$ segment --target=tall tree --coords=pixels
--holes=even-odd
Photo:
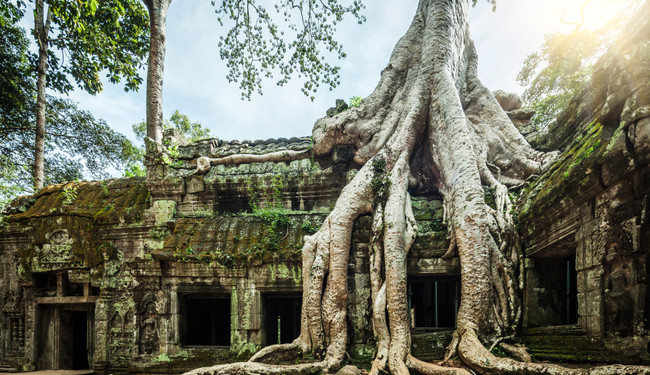
[[[113,169],[122,170],[125,166],[141,159],[141,152],[125,136],[111,129],[103,120],[95,118],[90,112],[79,109],[76,103],[70,100],[47,96],[46,119],[44,146],[44,183],[49,184],[87,178],[101,179],[109,177]],[[15,117],[18,121],[8,126],[0,126],[0,181],[0,201],[13,197],[17,194],[31,191],[33,187],[30,182],[31,168],[29,161],[34,152],[33,129],[35,114],[35,98],[31,97],[25,104],[25,108]]]
[[[137,0],[93,0],[81,2],[70,0],[34,0],[34,33],[38,46],[36,119],[33,175],[35,188],[42,188],[44,179],[44,158],[46,111],[46,87],[67,93],[73,87],[66,77],[70,77],[83,89],[92,94],[99,92],[102,88],[100,73],[106,69],[109,81],[115,84],[125,79],[125,90],[136,90],[142,80],[138,73],[147,50],[148,30],[146,26],[147,18],[146,11]],[[55,58],[52,49],[53,47],[67,56],[64,62]]]
[[[339,68],[326,62],[321,47],[341,58],[345,57],[342,46],[334,37],[336,26],[346,13],[351,13],[361,24],[366,19],[359,13],[364,6],[357,0],[353,0],[349,6],[341,5],[342,0],[307,0],[303,1],[279,0],[274,1],[277,14],[294,34],[291,38],[281,31],[272,15],[256,0],[235,1],[234,0],[212,1],[220,24],[228,23],[230,28],[225,37],[221,38],[219,44],[221,56],[229,67],[228,81],[240,83],[243,98],[249,98],[254,91],[261,93],[261,77],[270,78],[279,73],[278,85],[283,85],[295,74],[305,77],[302,92],[311,97],[321,84],[334,88],[339,82]],[[163,123],[162,91],[163,87],[167,11],[172,0],[143,0],[149,11],[150,28],[151,32],[147,81],[147,103],[146,108],[147,137],[154,151],[159,149],[154,145],[160,145],[162,139]],[[292,16],[300,21],[293,24]]]
[[[586,374],[586,370],[496,357],[483,345],[514,334],[522,313],[517,273],[520,256],[517,231],[513,228],[508,187],[519,185],[553,161],[556,154],[539,152],[531,148],[477,76],[477,56],[468,25],[469,0],[420,0],[413,20],[407,32],[398,42],[374,92],[358,107],[316,121],[313,132],[315,156],[328,157],[336,145],[353,145],[356,149],[353,159],[360,169],[342,191],[334,207],[317,233],[306,237],[302,251],[303,283],[301,334],[292,344],[266,346],[247,362],[193,370],[191,375],[243,373],[268,374],[335,372],[345,359],[347,341],[348,264],[353,224],[359,215],[372,215],[372,234],[369,245],[372,318],[377,350],[370,374],[409,374],[410,370],[425,374],[469,373],[466,369],[446,367],[421,361],[411,355],[409,316],[407,292],[407,254],[415,237],[417,224],[412,211],[411,193],[438,191],[443,196],[445,215],[451,241],[445,257],[458,256],[460,261],[461,297],[453,338],[446,354],[446,360],[457,354],[464,363],[477,373],[552,374]],[[285,359],[301,352],[313,353],[318,362],[284,367],[265,364],[275,356]],[[496,209],[487,205],[483,186],[495,191]],[[597,373],[620,373],[621,367],[598,368]],[[648,368],[625,367],[629,373],[647,373]],[[645,20],[650,12],[650,1],[643,4]],[[221,159],[206,159],[199,164],[218,163]],[[233,155],[228,160],[247,159],[244,155]],[[278,157],[272,152],[267,161]]]

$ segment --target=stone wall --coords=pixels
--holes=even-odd
[[[99,373],[142,372],[177,372],[212,364],[247,358],[262,346],[273,342],[267,331],[278,327],[267,317],[276,301],[298,304],[302,293],[301,249],[304,235],[317,231],[344,186],[359,168],[351,163],[343,147],[330,157],[319,160],[302,159],[291,162],[212,166],[205,174],[195,173],[197,156],[223,157],[238,152],[261,154],[282,150],[307,150],[310,146],[309,137],[248,142],[210,140],[189,144],[169,133],[164,137],[169,150],[174,149],[177,157],[173,161],[163,158],[149,160],[147,180],[135,178],[50,186],[31,197],[20,198],[13,203],[0,235],[2,258],[12,260],[1,265],[2,325],[0,364],[11,370],[72,368],[71,349],[53,349],[58,345],[65,348],[65,319],[72,311],[83,310],[92,332],[87,344],[88,365]],[[355,360],[366,361],[373,355],[373,338],[369,315],[370,305],[368,250],[370,219],[363,215],[355,224],[349,270],[349,351]],[[444,260],[440,258],[448,246],[439,195],[414,198],[414,211],[419,223],[419,235],[408,261],[409,272],[414,275],[458,275],[458,259]],[[219,328],[206,321],[206,330],[228,327],[227,342],[197,344],[188,337],[196,335],[190,319],[202,319],[195,306],[213,307],[222,320]],[[279,323],[293,324],[284,317]]]
[[[549,286],[549,264],[574,258],[577,307],[576,329],[591,338],[592,345],[582,357],[578,351],[569,356],[575,360],[594,359],[594,350],[608,349],[610,358],[626,362],[649,361],[648,310],[649,304],[647,258],[650,248],[650,226],[647,220],[650,173],[650,83],[650,66],[647,59],[648,45],[646,35],[650,25],[646,17],[639,17],[632,26],[597,63],[592,82],[581,96],[574,99],[549,134],[547,146],[564,150],[556,163],[535,182],[525,187],[520,220],[525,247],[526,265],[525,311],[524,326],[537,337],[543,328],[563,323],[554,306],[553,288]],[[540,346],[539,354],[545,358],[568,359],[564,357],[555,357],[544,351],[550,346],[548,342]],[[556,277],[555,285],[563,284],[558,278],[566,277],[562,274]],[[573,328],[565,332],[577,333]]]

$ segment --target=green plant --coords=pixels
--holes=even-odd
[[[103,181],[101,185],[103,193],[107,198],[109,195],[109,190],[106,181]]]
[[[363,100],[360,96],[353,96],[350,100],[350,107],[359,107]]]
[[[166,150],[163,154],[162,159],[163,163],[171,167],[179,167],[183,164],[179,159],[180,155],[179,148],[179,144],[174,141],[165,141]]]
[[[157,356],[152,358],[151,361],[154,362],[171,362],[171,358],[165,353],[161,353]]]
[[[301,224],[301,228],[303,232],[310,235],[316,233],[318,229],[319,228],[315,227],[311,221],[305,221]]]
[[[278,208],[282,208],[283,190],[285,187],[284,176],[277,174],[272,177],[271,183],[272,192],[271,197],[271,203],[273,207]]]
[[[257,209],[259,205],[259,186],[257,180],[257,179],[250,178],[246,188],[247,188],[247,192],[249,197],[249,205],[250,207],[253,211]]]
[[[383,157],[379,156],[372,161],[372,165],[374,176],[371,180],[371,187],[373,191],[374,195],[373,200],[375,204],[380,203],[384,203],[388,198],[390,190],[391,182],[388,178],[390,174],[386,172],[386,162]]]
[[[78,194],[76,186],[66,186],[63,190],[61,194],[61,195],[64,199],[63,204],[69,205],[73,203],[76,199]]]

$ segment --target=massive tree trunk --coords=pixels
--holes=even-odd
[[[162,97],[165,53],[166,25],[166,19],[168,10],[171,0],[143,0],[149,11],[150,23],[150,44],[148,62],[147,81],[146,104],[146,113],[147,137],[155,144],[161,144],[162,140],[163,122],[163,116]]]
[[[35,132],[35,142],[33,171],[34,189],[41,189],[44,184],[44,152],[45,130],[46,102],[47,69],[48,63],[48,37],[51,19],[51,12],[47,9],[47,15],[43,14],[46,12],[44,4],[44,0],[37,0],[34,11],[35,19],[35,30],[38,46],[37,89],[36,121]]]
[[[521,315],[517,273],[519,257],[518,237],[511,223],[508,186],[520,184],[546,166],[555,156],[531,148],[477,77],[477,57],[468,26],[469,0],[421,0],[411,26],[397,44],[375,90],[361,105],[333,117],[320,119],[314,126],[314,154],[328,156],[336,145],[352,145],[357,148],[353,160],[362,167],[343,191],[319,232],[306,238],[303,250],[303,302],[301,335],[292,345],[266,347],[250,360],[264,362],[275,355],[300,350],[310,352],[323,360],[315,364],[329,373],[338,369],[344,361],[346,346],[347,269],[353,223],[359,215],[369,214],[373,216],[370,264],[373,326],[378,350],[370,373],[409,374],[409,368],[422,373],[469,373],[465,369],[445,367],[420,361],[410,355],[410,337],[406,285],[406,257],[415,236],[416,223],[411,209],[410,192],[437,190],[442,194],[451,243],[447,256],[459,256],[461,267],[461,299],[453,341],[448,349],[447,358],[457,353],[464,364],[481,373],[583,373],[587,371],[494,357],[484,346],[514,334]],[[194,374],[217,373],[236,373],[242,367],[221,366],[194,370]],[[484,185],[494,190],[497,209],[489,208],[484,199]],[[267,370],[258,367],[255,373],[271,373],[278,370],[269,364]],[[617,370],[601,369],[602,373]]]

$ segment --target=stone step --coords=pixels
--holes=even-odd
[[[523,338],[524,344],[528,347],[531,354],[538,360],[547,360],[563,362],[607,362],[610,356],[608,352],[605,348],[601,340],[589,337],[580,326],[555,326],[553,327],[547,327],[529,328],[524,330]]]

